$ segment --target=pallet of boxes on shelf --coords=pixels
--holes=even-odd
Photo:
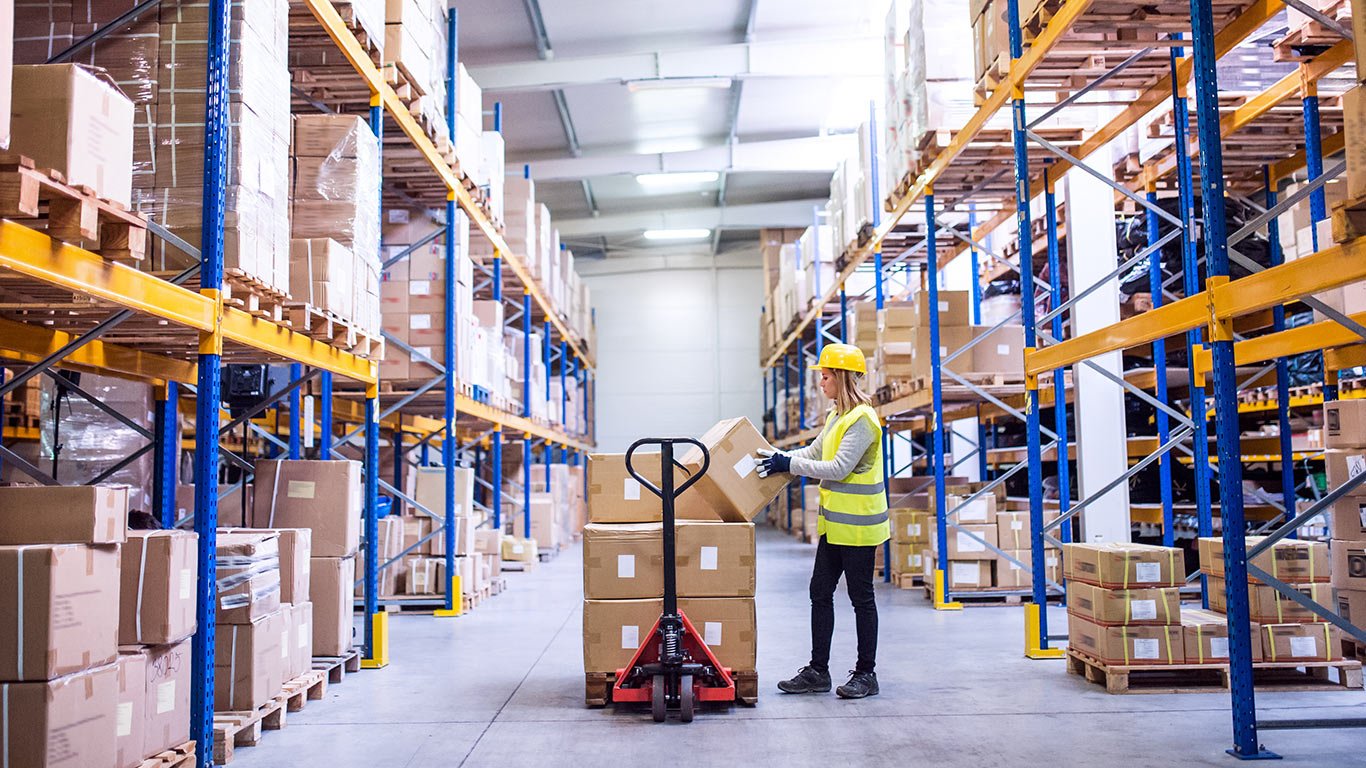
[[[757,628],[755,609],[755,534],[753,520],[787,483],[780,477],[759,478],[746,460],[768,444],[746,418],[723,420],[700,439],[710,452],[710,470],[676,501],[675,541],[679,608],[703,634],[703,640],[736,680],[737,700],[751,705],[758,699]],[[588,524],[584,530],[584,643],[585,699],[590,707],[608,704],[614,680],[652,630],[661,613],[663,591],[662,502],[627,472],[624,454],[592,454],[588,466]],[[634,470],[657,486],[661,471],[659,454],[641,451],[631,457]],[[701,452],[694,449],[677,458],[684,469],[674,468],[678,485],[701,466]]]
[[[1336,607],[1340,615],[1359,627],[1366,623],[1366,484],[1356,486],[1332,506],[1330,527],[1331,581],[1336,593]],[[1366,406],[1366,401],[1360,400],[1327,401],[1324,406],[1324,441],[1327,448],[1326,459],[1327,480],[1329,488],[1336,488],[1356,477],[1366,468]],[[1366,660],[1366,646],[1348,637],[1344,647],[1350,657]]]
[[[944,507],[952,522],[947,524],[945,588],[956,599],[970,603],[1019,602],[1032,587],[1032,565],[1027,516],[1005,510],[1004,488],[999,486],[989,492],[978,494],[987,484],[960,478],[947,478]],[[923,562],[926,593],[933,589],[934,571],[938,568],[939,548],[937,530],[929,533],[929,549]],[[1045,577],[1060,584],[1060,565],[1055,548],[1045,548]],[[937,527],[934,515],[937,505],[934,487],[930,483],[924,487],[928,524]],[[1014,526],[1022,518],[1024,522],[1022,530]]]

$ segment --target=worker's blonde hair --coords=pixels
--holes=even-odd
[[[827,369],[835,378],[837,386],[834,405],[837,414],[845,414],[860,405],[869,405],[872,401],[870,396],[861,389],[860,384],[865,375],[842,369]]]

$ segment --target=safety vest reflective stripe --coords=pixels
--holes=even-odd
[[[827,480],[820,480],[820,488],[835,492],[859,495],[876,495],[884,492],[885,485],[881,481],[870,484],[851,483]]]
[[[855,514],[832,511],[823,507],[819,509],[819,514],[829,522],[857,526],[871,526],[886,522],[890,519],[887,511],[873,514]]]

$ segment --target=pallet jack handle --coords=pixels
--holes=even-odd
[[[694,438],[643,438],[636,441],[628,448],[625,458],[626,469],[633,478],[662,500],[662,551],[664,566],[664,582],[663,613],[667,626],[676,623],[678,614],[676,581],[675,500],[707,473],[710,462],[709,452],[704,444]],[[660,447],[660,483],[658,487],[635,471],[632,462],[632,456],[640,447],[656,445]],[[702,452],[702,464],[700,470],[686,479],[682,484],[675,488],[673,466],[686,470],[674,457],[675,445],[691,445]]]

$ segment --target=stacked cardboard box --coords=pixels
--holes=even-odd
[[[445,594],[450,586],[452,576],[460,576],[459,588],[464,595],[476,595],[486,582],[479,575],[488,570],[487,562],[495,556],[479,551],[476,529],[483,520],[472,504],[475,481],[473,470],[461,467],[455,468],[454,529],[454,548],[451,553],[455,559],[456,573],[446,573],[447,537],[443,525],[445,510],[445,469],[441,467],[413,468],[409,474],[412,498],[439,517],[433,518],[415,509],[407,510],[402,518],[402,550],[410,550],[404,560],[401,579],[403,593],[408,595]]]
[[[923,574],[930,554],[931,542],[935,532],[934,516],[927,509],[895,508],[888,511],[891,524],[892,546],[891,569],[894,576],[905,574],[919,576]]]
[[[1069,544],[1064,547],[1065,576],[1068,580],[1069,645],[1075,651],[1110,665],[1149,665],[1180,664],[1186,661],[1185,630],[1182,625],[1179,588],[1184,581],[1183,557],[1180,549],[1129,543],[1114,542],[1102,544]]]
[[[959,591],[996,589],[1009,590],[1028,589],[1033,583],[1031,538],[1028,513],[1004,511],[1005,499],[1001,486],[973,498],[987,484],[956,478],[948,478],[944,503],[946,513],[956,509],[953,519],[958,525],[948,527],[946,587]],[[937,504],[933,484],[924,487],[923,495],[929,529],[929,547],[923,562],[925,577],[931,578],[938,562],[938,539],[934,532]],[[1061,565],[1058,551],[1051,547],[1045,547],[1045,577],[1056,582],[1061,581]],[[1056,519],[1056,512],[1046,511],[1045,520]]]
[[[413,245],[439,227],[423,213],[400,208],[386,209],[383,230],[385,258],[391,258],[406,250],[410,255],[382,271],[380,297],[383,331],[402,344],[389,344],[380,371],[381,378],[391,380],[426,380],[438,375],[437,369],[422,361],[422,357],[444,366],[445,333],[446,271],[444,237],[415,249]],[[470,255],[470,222],[462,211],[456,211],[454,252],[456,256],[454,298],[457,344],[464,350],[473,344],[473,321],[472,316],[474,265]],[[475,355],[461,354],[456,357],[456,377],[471,382]],[[402,345],[412,346],[421,357],[411,356]]]
[[[1366,482],[1357,486],[1333,505],[1330,524],[1331,580],[1337,594],[1337,605],[1342,615],[1352,614],[1355,625],[1361,626],[1366,615]],[[1327,481],[1330,488],[1337,488],[1366,470],[1366,401],[1345,400],[1325,403],[1323,437],[1327,449],[1326,462]]]
[[[451,138],[457,141],[456,149],[462,165],[478,162],[478,135],[474,135],[473,148],[468,150],[459,144],[460,128],[457,124],[457,137],[447,136],[446,105],[446,78],[445,53],[447,49],[446,5],[432,0],[392,0],[385,5],[384,61],[386,67],[396,67],[411,90],[410,109],[422,116],[435,132],[440,145]],[[462,113],[467,100],[482,101],[479,93],[467,96],[467,76],[462,65],[457,91]]]

